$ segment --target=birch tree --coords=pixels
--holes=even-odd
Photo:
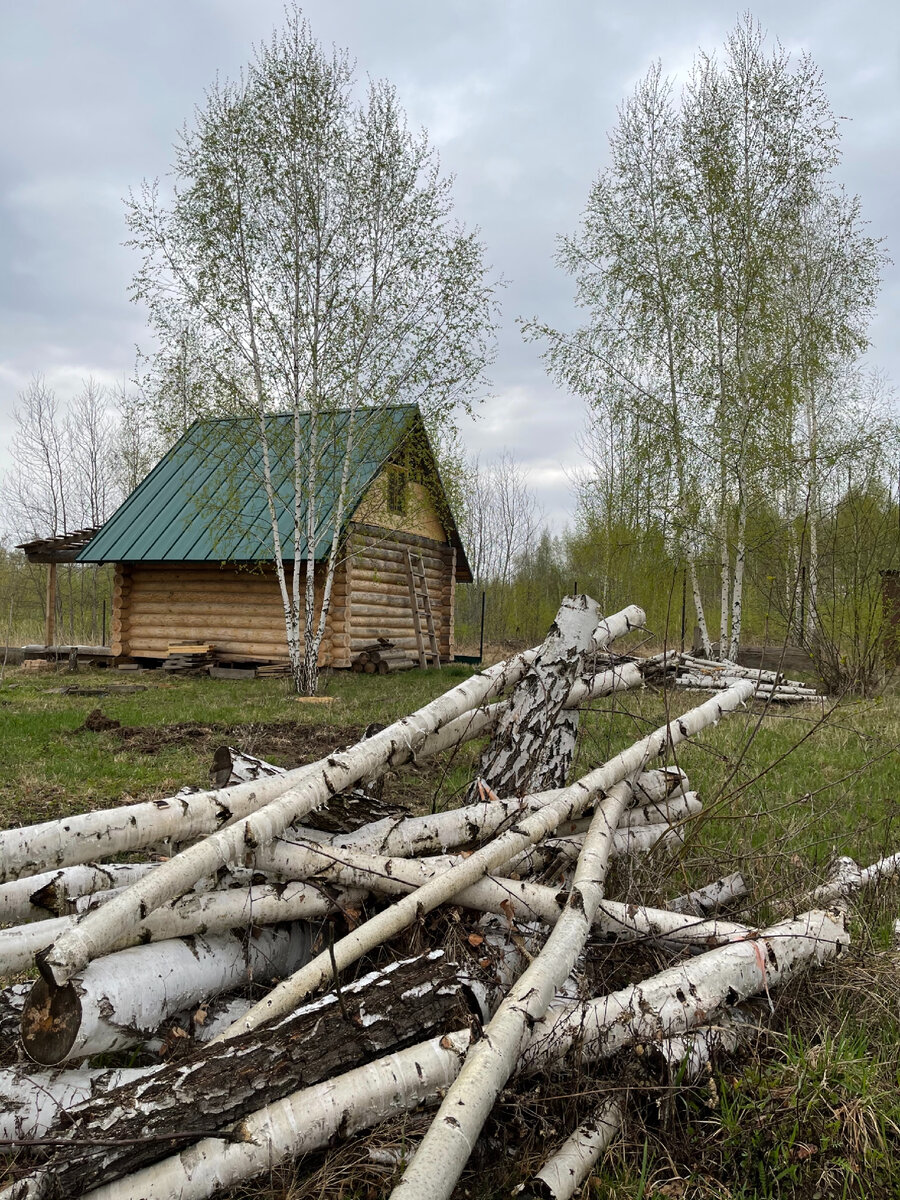
[[[580,230],[562,241],[557,261],[576,281],[576,304],[587,311],[587,321],[571,332],[529,323],[525,334],[546,339],[548,368],[555,377],[587,398],[603,415],[597,427],[627,453],[632,485],[652,494],[652,515],[665,517],[674,546],[688,571],[706,657],[713,648],[696,566],[699,554],[714,546],[719,572],[719,657],[734,657],[740,644],[748,516],[765,497],[770,457],[796,444],[798,421],[814,426],[815,410],[794,405],[785,413],[785,382],[799,360],[834,349],[858,354],[878,277],[877,242],[862,238],[858,201],[842,198],[832,179],[839,152],[837,126],[817,67],[806,54],[794,59],[779,45],[769,50],[760,26],[746,16],[728,37],[721,58],[701,52],[680,92],[655,65],[623,105],[610,139],[610,164],[595,182]]]
[[[128,204],[128,220],[143,261],[134,283],[134,295],[148,305],[151,322],[169,360],[179,365],[178,338],[189,328],[199,365],[187,363],[206,384],[199,393],[214,396],[217,411],[242,415],[253,428],[272,553],[284,608],[288,648],[298,690],[314,692],[354,457],[361,445],[377,446],[389,404],[419,402],[426,422],[438,426],[477,397],[490,354],[494,320],[493,293],[478,238],[453,222],[451,188],[424,136],[411,134],[392,86],[376,80],[357,101],[353,68],[343,51],[324,52],[293,8],[283,30],[259,48],[238,83],[217,83],[178,145],[171,191],[149,183]],[[321,601],[317,611],[313,566],[323,546],[327,564]],[[334,495],[323,529],[323,486]],[[279,469],[292,480],[289,497],[279,486]],[[288,414],[289,422],[273,423],[275,413]]]

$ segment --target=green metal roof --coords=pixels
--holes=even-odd
[[[77,556],[79,562],[253,562],[273,560],[271,524],[263,484],[263,459],[257,418],[225,418],[194,423]],[[380,469],[422,418],[415,404],[356,410],[351,430],[349,409],[321,415],[318,420],[316,491],[316,559],[328,554],[348,434],[353,432],[344,520],[348,521]],[[293,559],[295,433],[292,414],[276,414],[266,418],[278,526],[285,559]],[[303,414],[298,429],[302,466],[310,444],[311,424],[309,414]],[[299,547],[302,557],[307,553],[306,538]]]

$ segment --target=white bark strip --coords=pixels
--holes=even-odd
[[[215,1191],[263,1173],[283,1159],[323,1147],[339,1135],[348,1136],[426,1101],[433,1102],[456,1076],[472,1037],[466,1030],[423,1043],[294,1094],[247,1117],[238,1128],[241,1143],[212,1137],[133,1175],[87,1193],[88,1200],[204,1200]],[[729,1004],[783,982],[812,963],[820,963],[840,952],[849,943],[842,926],[826,913],[813,913],[765,931],[762,941],[740,943],[708,953],[603,999],[554,1008],[530,1035],[522,1068],[535,1071],[556,1060],[579,1042],[579,1028],[585,1032],[584,1056],[589,1059],[605,1057],[637,1039],[657,1037],[662,1026],[677,1036],[701,1021],[700,1013]],[[22,1200],[30,1194],[27,1179],[0,1194],[0,1200]],[[641,998],[654,999],[662,1006],[658,1012],[640,1013]],[[611,1027],[607,1019],[615,1021],[617,1013],[624,1023]]]
[[[610,1097],[603,1101],[588,1120],[581,1124],[525,1186],[524,1197],[539,1200],[570,1200],[620,1130],[624,1119],[624,1105],[620,1100]]]
[[[744,680],[727,691],[660,728],[562,792],[557,799],[544,805],[542,809],[521,819],[518,824],[472,854],[468,858],[367,921],[316,958],[292,978],[280,984],[225,1036],[232,1036],[290,1010],[309,993],[333,977],[333,963],[338,972],[402,930],[423,914],[427,913],[552,831],[562,822],[580,814],[599,795],[629,775],[641,772],[649,758],[662,753],[719,719],[751,694],[753,684]]]
[[[458,1078],[451,1087],[393,1196],[414,1198],[429,1195],[435,1200],[449,1198],[499,1093],[514,1070],[528,1029],[545,1014],[557,989],[567,977],[582,952],[601,900],[615,829],[632,793],[627,784],[613,786],[597,808],[577,864],[574,880],[564,908],[543,949],[512,988],[485,1029],[482,1039],[470,1048]]]
[[[145,1077],[156,1068],[111,1068],[60,1071],[47,1073],[27,1073],[21,1068],[0,1069],[0,1140],[11,1141],[40,1137],[70,1108],[116,1087]]]
[[[31,990],[22,1018],[22,1040],[27,1053],[37,1062],[50,1065],[135,1044],[154,1033],[166,1017],[209,996],[223,993],[251,981],[266,982],[290,972],[308,956],[313,937],[309,927],[298,922],[292,926],[266,929],[246,939],[233,934],[167,941],[125,950],[96,960],[64,988],[51,988],[40,978]]]

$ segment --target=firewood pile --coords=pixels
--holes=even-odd
[[[365,648],[352,660],[351,666],[354,673],[385,674],[412,669],[418,664],[407,653],[388,640],[381,639]]]
[[[0,832],[0,975],[7,978],[37,963],[39,978],[0,990],[0,1034],[16,1030],[21,1050],[17,1063],[0,1071],[0,1140],[18,1155],[2,1200],[90,1194],[94,1197],[204,1197],[419,1106],[440,1106],[396,1187],[397,1197],[449,1197],[496,1100],[509,1081],[608,1058],[623,1048],[646,1045],[690,1074],[717,1042],[734,1046],[742,1035],[741,1003],[844,951],[849,938],[834,899],[900,868],[900,855],[862,871],[845,861],[837,878],[769,929],[756,929],[718,914],[747,890],[739,875],[651,907],[616,900],[604,887],[610,860],[669,854],[703,805],[671,751],[753,699],[759,673],[733,679],[699,704],[570,782],[582,707],[594,698],[643,685],[644,674],[667,670],[669,659],[618,661],[607,647],[645,620],[636,606],[602,620],[592,599],[567,597],[543,645],[474,675],[415,712],[310,765],[286,771],[232,749],[217,754],[217,788]],[[379,787],[391,774],[476,738],[485,740],[471,789],[460,808],[408,816],[380,798]],[[555,1198],[572,1195],[626,1118],[625,1103],[612,1096],[559,1146],[526,1191]],[[591,945],[651,941],[672,956],[670,967],[607,994],[589,994],[582,965]]]

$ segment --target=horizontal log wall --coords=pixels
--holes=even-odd
[[[415,657],[417,649],[406,567],[406,548],[422,557],[433,612],[441,659],[446,662],[452,657],[455,589],[455,551],[451,546],[418,535],[385,530],[357,523],[351,525],[347,543],[348,605],[346,629],[350,636],[350,651],[353,656],[379,637],[387,638]]]
[[[115,574],[112,653],[134,657],[165,658],[171,641],[211,642],[220,657],[237,660],[258,659],[287,662],[288,653],[281,595],[274,569],[254,572],[203,564],[122,564]],[[320,656],[321,665],[349,666],[349,639],[345,626],[346,568],[339,568],[334,581],[331,609]],[[321,604],[321,571],[317,568],[316,601]]]

